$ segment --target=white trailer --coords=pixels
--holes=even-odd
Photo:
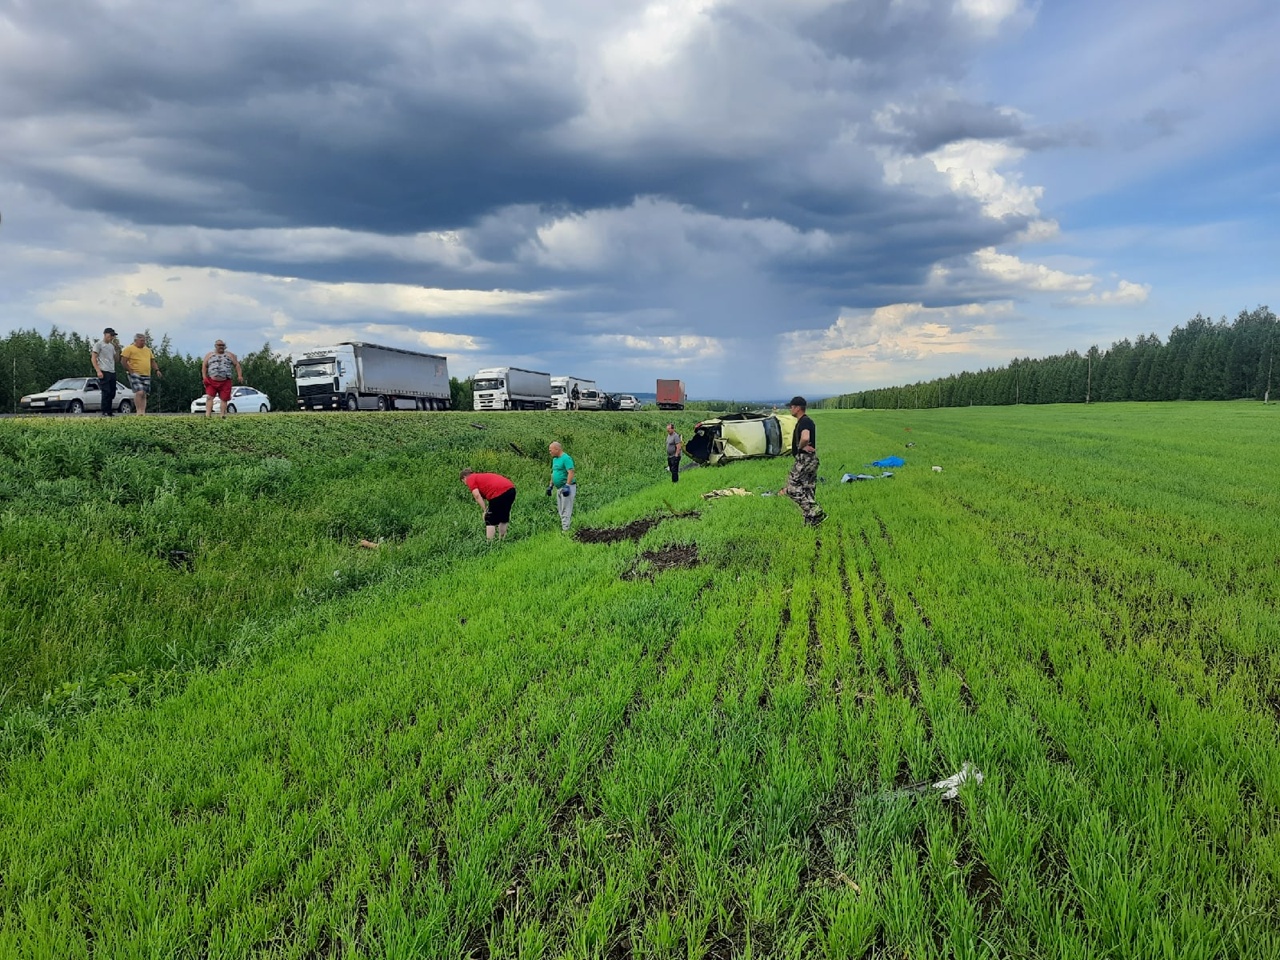
[[[299,409],[447,410],[452,399],[446,357],[362,342],[344,342],[332,346],[307,351],[293,363]]]
[[[566,410],[571,408],[573,388],[577,387],[580,395],[589,390],[596,390],[596,382],[592,380],[570,376],[557,376],[551,378],[552,408],[558,410]]]
[[[473,381],[473,410],[548,410],[552,405],[551,379],[548,373],[527,370],[514,367],[484,368],[475,374]]]

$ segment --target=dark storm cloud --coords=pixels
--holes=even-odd
[[[378,2],[315,8],[300,16],[230,3],[192,7],[142,0],[124,8],[81,0],[0,1],[0,20],[11,28],[0,50],[0,126],[18,132],[0,158],[0,177],[49,194],[87,224],[75,238],[104,262],[209,268],[330,283],[394,283],[450,290],[553,291],[547,301],[497,316],[465,310],[420,321],[442,334],[496,334],[513,355],[534,355],[569,337],[748,337],[828,325],[840,309],[919,299],[934,265],[1001,243],[1027,226],[1026,211],[995,217],[922,160],[905,180],[888,177],[885,154],[910,158],[962,140],[1025,140],[1036,135],[1014,114],[948,92],[984,30],[952,0],[902,4],[879,0],[836,4],[815,16],[774,0],[691,13],[683,5],[553,4],[430,3],[411,10]],[[156,313],[175,304],[168,287],[132,295]],[[429,232],[449,233],[453,247],[421,240]],[[771,362],[756,357],[748,369],[771,377]]]
[[[922,97],[907,105],[895,108],[884,118],[885,138],[913,154],[925,154],[945,145],[965,140],[1018,139],[1025,134],[1022,122],[1015,114],[992,105],[969,102],[952,97]]]
[[[74,206],[104,211],[137,222],[216,226],[325,225],[393,233],[474,225],[487,211],[524,204],[580,209],[625,204],[638,195],[662,195],[712,211],[739,216],[744,198],[755,198],[752,215],[781,216],[806,227],[893,199],[873,185],[817,185],[795,167],[831,134],[819,128],[801,132],[797,142],[731,158],[717,144],[640,138],[633,151],[611,152],[570,148],[561,133],[584,109],[575,47],[508,20],[466,24],[443,16],[437,30],[390,12],[362,19],[325,11],[306,18],[271,16],[222,7],[199,10],[147,4],[131,18],[83,0],[15,7],[12,18],[33,52],[0,67],[11,95],[2,101],[8,119],[64,117],[64,130],[94,118],[82,133],[21,150],[12,161],[24,181],[49,188]],[[887,2],[839,5],[804,26],[830,54],[888,67],[904,55],[929,61],[931,75],[956,62],[949,4],[933,1],[904,18]],[[995,136],[997,113],[950,103],[918,111],[905,138],[916,148],[976,124]],[[759,44],[762,27],[744,16],[725,13],[708,18],[724,44]],[[129,159],[128,170],[110,177],[87,174],[84,165],[57,162],[69,147],[103,164]],[[201,184],[203,190],[157,190],[156,173]],[[812,94],[826,97],[852,80],[821,80]],[[858,84],[881,83],[876,69],[856,74]],[[946,108],[964,113],[949,122]]]

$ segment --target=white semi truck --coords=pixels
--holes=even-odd
[[[309,350],[293,363],[299,409],[390,410],[448,410],[452,399],[446,357],[362,342],[343,342],[333,346]]]
[[[547,373],[527,370],[514,367],[499,367],[479,370],[473,378],[473,409],[477,411],[486,410],[546,410],[552,406],[551,376]]]
[[[570,409],[572,401],[572,393],[575,385],[578,389],[580,395],[589,390],[596,390],[596,383],[592,380],[570,376],[557,376],[551,378],[552,408],[558,410],[565,410]]]

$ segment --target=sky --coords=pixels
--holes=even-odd
[[[1280,7],[1274,0],[1043,0],[469,0],[462,2],[232,0],[194,6],[158,0],[0,0],[0,330],[145,331],[184,352],[204,353],[218,337],[243,354],[265,344],[289,354],[342,340],[363,340],[447,355],[453,376],[504,363],[593,379],[610,391],[651,391],[656,377],[681,377],[693,397],[818,396],[921,380],[1168,330],[1198,314],[1216,318],[1271,304],[1280,252]]]

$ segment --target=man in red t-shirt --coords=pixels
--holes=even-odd
[[[498,539],[505,539],[512,506],[516,496],[516,489],[512,481],[501,475],[493,473],[478,473],[463,469],[461,473],[462,480],[483,512],[487,539],[492,542],[496,531]]]

